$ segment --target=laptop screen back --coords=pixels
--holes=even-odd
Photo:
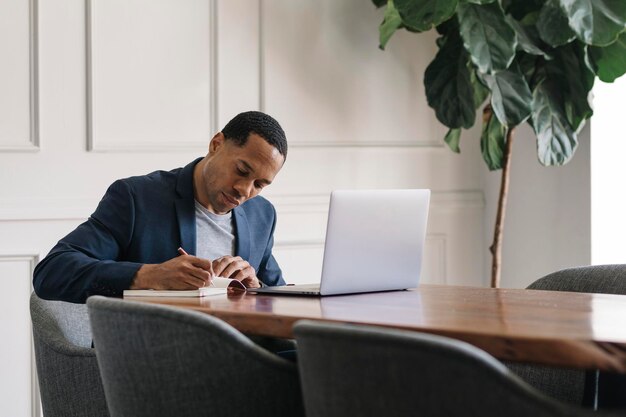
[[[419,282],[426,231],[430,194],[430,190],[342,190],[332,191],[325,245],[320,294],[325,295],[405,289],[416,287]]]

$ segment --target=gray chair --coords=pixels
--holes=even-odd
[[[512,363],[507,363],[510,369],[527,382],[542,392],[561,401],[577,405],[584,405],[593,409],[598,403],[598,385],[617,384],[619,380],[607,374],[599,374],[594,371],[585,372],[578,370]],[[550,274],[532,283],[527,289],[540,290],[613,294],[622,295],[626,294],[626,265],[600,265],[565,269]],[[604,401],[600,399],[600,407],[607,406],[612,406],[611,400]],[[602,393],[607,389],[601,389]]]
[[[87,307],[83,304],[74,304],[65,302],[42,300],[33,292],[30,299],[30,310],[32,323],[37,372],[44,416],[49,417],[109,417],[94,348],[91,347],[92,340],[88,319]]]
[[[185,417],[196,416],[300,416],[304,414],[298,374],[296,365],[261,348],[223,321],[202,313],[172,307],[93,296],[87,301],[98,358],[109,409],[112,416],[152,417],[167,416]]]
[[[501,363],[483,351],[463,342],[443,337],[414,332],[363,326],[300,321],[294,326],[298,348],[298,359],[307,417],[384,416],[456,417],[519,416],[547,417],[591,414],[550,399],[523,382],[513,374]]]

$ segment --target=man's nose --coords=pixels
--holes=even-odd
[[[246,199],[250,198],[253,189],[253,185],[252,182],[242,181],[236,183],[234,188],[238,192],[239,196],[244,198]]]

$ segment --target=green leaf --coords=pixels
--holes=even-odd
[[[429,106],[435,110],[438,120],[450,128],[471,127],[475,121],[474,93],[470,71],[468,67],[469,57],[463,46],[458,33],[451,32],[445,39],[434,59],[426,69],[424,77],[425,92]]]
[[[437,32],[441,35],[447,35],[451,32],[456,32],[458,33],[459,28],[458,21],[456,18],[452,18],[445,21],[436,27]]]
[[[445,136],[444,140],[451,150],[456,153],[460,153],[460,145],[459,147],[460,141],[461,129],[450,129]]]
[[[385,6],[387,4],[387,0],[372,0],[373,4],[378,8]]]
[[[497,2],[485,5],[460,4],[457,11],[460,25],[460,31],[465,47],[470,54],[472,60],[481,72],[490,73],[507,68],[514,58],[516,45],[516,38],[514,30],[506,23],[503,12]]]
[[[500,0],[501,5],[503,9],[507,14],[511,14],[514,18],[520,21],[525,20],[529,14],[536,15],[542,7],[545,0]],[[533,24],[534,22],[528,22]]]
[[[505,151],[507,128],[500,123],[493,113],[488,112],[488,116],[483,115],[483,122],[481,140],[480,145],[483,158],[490,170],[497,170],[502,168],[504,160],[503,160]]]
[[[403,24],[409,28],[418,31],[425,31],[430,29],[449,19],[453,15],[457,8],[458,0],[395,0],[395,6],[401,16]]]
[[[541,57],[535,55],[531,55],[523,52],[519,52],[516,56],[515,63],[517,63],[521,72],[524,76],[529,87],[532,92],[537,83],[542,80],[536,80],[535,73],[539,70],[544,66],[546,61]]]
[[[594,83],[595,75],[587,66],[585,60],[585,46],[576,41],[562,47],[558,48],[553,52],[554,60],[546,62],[546,71],[548,76],[553,83],[558,86],[562,99],[562,103],[565,114],[571,126],[575,131],[579,131],[584,121],[593,115],[593,110],[591,104],[591,92]]]
[[[492,3],[496,0],[463,0],[465,3],[480,4],[478,5]]]
[[[485,101],[490,93],[489,89],[483,85],[483,84],[478,78],[475,68],[470,64],[470,81],[472,85],[473,89],[474,106],[477,110]]]
[[[601,80],[608,83],[611,83],[621,76],[626,73],[626,30],[618,38],[615,42],[605,47],[589,47],[588,51],[590,56],[596,73]]]
[[[571,127],[559,103],[559,99],[558,88],[547,80],[539,85],[533,92],[533,101],[531,119],[533,128],[537,137],[537,144],[538,158],[541,163],[546,166],[557,165],[562,165],[566,163],[570,160],[578,145],[577,135]]]
[[[541,39],[550,45],[554,47],[568,43],[575,39],[576,35],[569,26],[567,17],[561,8],[557,0],[547,0],[541,9],[536,25],[538,29]]]
[[[540,9],[536,9],[538,10],[529,13],[524,16],[520,19],[520,23],[525,26],[535,26],[536,28],[536,24],[538,20],[540,12]]]
[[[551,58],[538,46],[539,41],[539,37],[535,27],[523,25],[508,14],[506,18],[507,23],[513,28],[516,34],[518,42],[518,50],[522,50],[529,54],[543,56],[547,59]]]
[[[622,0],[559,0],[562,8],[568,18],[569,24],[580,40],[589,45],[604,46],[611,44],[626,27],[626,1]]]
[[[506,70],[497,72],[493,75],[483,75],[491,92],[491,105],[496,116],[501,123],[509,128],[514,127],[521,123],[529,117],[531,110],[532,94],[524,77],[517,66],[512,66],[511,70]]]
[[[385,12],[384,19],[379,28],[379,35],[380,49],[384,50],[387,43],[391,37],[402,24],[401,18],[396,8],[395,8],[393,0],[389,0],[386,7]]]

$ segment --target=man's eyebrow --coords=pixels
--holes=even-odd
[[[237,161],[240,162],[246,169],[252,173],[256,172],[255,171],[250,164],[249,164],[244,160],[241,159]],[[266,185],[270,185],[272,182],[266,179],[259,179],[258,181],[263,183]]]
[[[240,160],[237,161],[242,164],[243,164],[246,169],[251,172],[254,173],[255,171],[252,167],[252,166],[248,164],[245,160],[240,159]]]

